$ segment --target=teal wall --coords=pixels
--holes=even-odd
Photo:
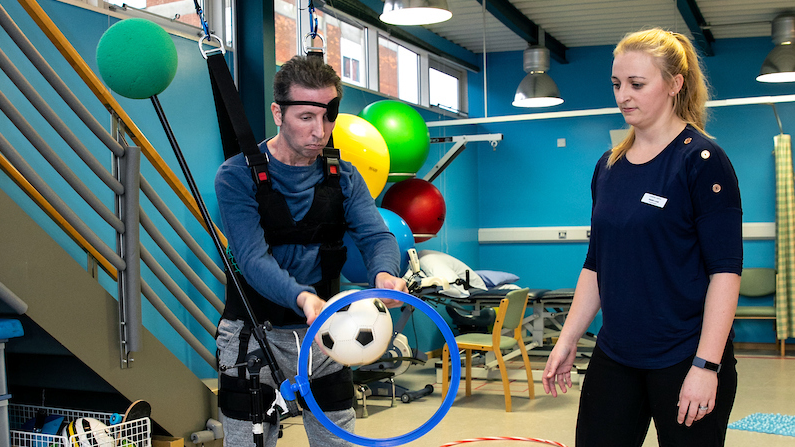
[[[490,147],[487,142],[471,143],[433,182],[445,198],[446,208],[446,220],[437,237],[415,245],[417,250],[429,249],[446,252],[475,268],[479,258],[477,238],[478,219],[477,206],[478,199],[477,166],[478,153],[486,147]],[[404,332],[411,346],[423,352],[441,348],[444,342],[441,334],[431,320],[421,312],[415,312]],[[357,114],[367,105],[376,101],[385,99],[383,95],[352,87],[347,87],[341,105],[341,112]],[[417,174],[420,179],[430,171],[438,160],[452,147],[454,143],[436,143],[431,144],[427,161]],[[452,128],[430,128],[430,137],[444,137],[477,134],[476,126],[460,126]],[[421,108],[416,108],[427,122],[438,121],[446,118],[443,115]],[[448,318],[443,308],[436,308],[444,318]],[[379,207],[384,193],[375,200]],[[390,188],[393,183],[387,183],[384,192]]]
[[[590,182],[594,165],[602,153],[610,148],[609,130],[623,128],[622,116],[610,115],[477,125],[479,132],[505,134],[496,151],[480,150],[478,159],[479,224],[480,228],[590,225]],[[772,108],[768,104],[711,108],[707,130],[725,150],[733,163],[740,183],[745,222],[775,222],[775,180],[772,153],[774,136],[780,132]],[[486,76],[488,83],[488,115],[495,116],[615,107],[610,80],[612,57],[612,47],[571,48],[567,53],[570,64],[563,65],[553,61],[549,73],[559,86],[564,104],[547,109],[519,109],[510,105],[516,88],[523,77],[521,52],[487,54]],[[512,271],[521,277],[520,284],[536,288],[574,287],[587,251],[586,243],[480,244],[479,267]],[[795,94],[795,84],[765,84],[754,81],[763,60],[772,47],[769,38],[719,40],[714,44],[715,56],[703,59],[713,88],[714,99],[724,99]],[[772,241],[745,241],[745,266],[774,267],[774,245]],[[738,341],[774,342],[772,322],[742,321],[735,324]],[[483,77],[470,74],[470,116],[483,116]],[[776,105],[785,133],[795,133],[795,102]],[[557,148],[558,138],[566,138],[566,148]]]
[[[223,160],[214,105],[206,66],[195,41],[173,36],[179,59],[178,71],[172,84],[158,96],[213,219],[217,221],[217,208],[212,181],[217,167]],[[43,0],[40,4],[94,72],[98,73],[95,58],[96,45],[103,33],[119,19],[52,0]],[[16,1],[3,2],[3,6],[37,49],[100,123],[110,130],[110,115]],[[5,32],[0,32],[0,47],[99,161],[110,171],[112,167],[111,153],[82,123],[29,62]],[[79,216],[111,247],[115,247],[115,232],[88,207],[46,163],[34,148],[16,129],[4,114],[0,114],[0,131],[37,171],[43,174],[51,187],[63,195]],[[0,88],[52,147],[70,164],[81,179],[113,210],[115,197],[81,162],[4,74],[0,74]],[[113,95],[181,180],[183,176],[150,100],[132,100]],[[166,321],[143,298],[143,324],[200,377],[212,377],[216,372],[188,347]],[[220,261],[208,235],[142,155],[141,173],[184,223],[191,234],[220,265]],[[86,256],[4,173],[0,178],[0,186],[29,212],[82,265],[86,265]],[[214,278],[179,240],[141,193],[142,208],[174,245],[176,249],[214,291],[223,299],[223,290]],[[142,229],[141,240],[157,260],[187,292],[192,300],[215,322],[220,316],[203,296],[188,283],[174,266],[154,245]],[[180,308],[176,300],[142,263],[142,278],[171,309]],[[214,352],[214,339],[183,310],[176,314],[210,351]],[[99,281],[113,296],[117,295],[116,283],[101,271]]]
[[[434,182],[446,199],[447,213],[445,224],[437,237],[417,245],[417,249],[432,249],[449,253],[475,269],[483,268],[516,272],[522,286],[551,289],[574,286],[588,246],[583,243],[478,244],[478,228],[588,225],[590,216],[589,186],[594,163],[610,145],[608,130],[624,127],[620,115],[601,116],[430,128],[431,137],[501,133],[505,136],[495,149],[486,142],[472,143]],[[193,40],[173,36],[180,58],[176,79],[159,97],[213,218],[218,221],[213,184],[214,173],[223,160],[207,70]],[[774,222],[774,183],[772,139],[779,130],[770,105],[716,107],[707,128],[733,161],[741,184],[745,222]],[[768,38],[718,41],[714,45],[716,56],[704,59],[716,99],[795,94],[795,84],[771,85],[758,83],[753,79],[771,45]],[[610,78],[612,47],[587,47],[568,50],[569,65],[552,62],[550,75],[556,80],[566,103],[537,113],[614,107]],[[486,68],[479,73],[468,73],[470,117],[483,117],[483,72],[488,79],[488,113],[489,117],[533,113],[533,109],[517,109],[510,105],[516,87],[523,77],[521,52],[488,53]],[[41,4],[95,72],[94,50],[101,35],[117,19],[52,0],[43,0]],[[15,1],[2,4],[40,51],[99,120],[110,128],[108,114]],[[111,155],[74,116],[23,57],[5,33],[0,33],[0,46],[83,140],[105,166],[111,167]],[[149,101],[116,98],[179,176],[179,168]],[[145,325],[201,377],[211,377],[215,373],[183,344],[173,330],[145,304]],[[0,175],[0,186],[25,207],[83,265],[86,257],[5,175]],[[207,235],[154,173],[148,162],[143,163],[142,172],[188,225],[190,230],[210,254],[215,251]],[[0,115],[0,131],[33,164],[51,175],[47,178],[56,189],[66,188],[4,115]],[[425,316],[417,313],[406,331],[410,344],[423,351],[441,348],[442,337]],[[59,139],[4,75],[0,75],[0,88],[50,142]],[[773,241],[750,241],[745,243],[745,265],[769,267],[773,265]],[[736,324],[739,341],[773,341],[772,325],[767,322],[740,322]],[[340,111],[354,114],[383,96],[347,86]],[[421,178],[449,150],[453,143],[432,144],[428,160],[418,173]],[[785,132],[795,133],[795,103],[777,104]],[[96,214],[75,196],[69,200],[90,225],[102,227]],[[214,349],[213,339],[186,314],[179,315],[210,350]],[[193,300],[215,320],[218,315],[190,285],[183,284]],[[214,282],[184,246],[178,249],[210,285]],[[432,111],[418,108],[428,123],[450,119]],[[78,171],[89,185],[102,189],[91,173]],[[157,255],[159,262],[176,277],[180,276],[165,257]],[[99,281],[115,296],[115,283],[103,275]],[[102,231],[100,236],[113,247],[115,236],[112,231]],[[143,206],[161,229],[167,227],[147,205]],[[157,288],[158,295],[170,304],[175,301],[165,289]],[[112,208],[113,197],[101,192],[102,200]],[[144,279],[152,286],[158,282],[145,270]],[[557,139],[566,138],[566,148],[557,148]],[[214,285],[220,297],[224,292]]]
[[[193,40],[172,36],[179,58],[178,71],[172,84],[158,97],[213,220],[220,226],[213,184],[214,175],[223,158],[209,78],[205,64]],[[417,247],[442,250],[473,263],[477,257],[477,215],[474,210],[477,191],[476,151],[469,150],[460,156],[453,165],[434,182],[448,200],[470,203],[469,207],[448,206],[447,222],[439,236]],[[119,19],[52,0],[42,0],[41,5],[94,72],[98,73],[95,58],[96,45],[103,33]],[[29,39],[100,123],[110,130],[110,118],[107,112],[17,2],[4,2],[3,6]],[[81,218],[111,247],[115,247],[115,234],[70,188],[50,167],[4,115],[0,113],[0,131],[70,204]],[[100,143],[49,86],[4,32],[0,36],[0,46],[58,114],[105,167],[111,171],[112,157],[108,149]],[[79,175],[109,208],[113,210],[113,196],[101,182],[71,154],[69,149],[3,73],[0,77],[0,91],[7,95],[36,129],[74,168]],[[181,180],[183,176],[150,100],[132,100],[113,95]],[[200,377],[213,377],[215,372],[182,341],[176,332],[144,299],[144,325]],[[209,237],[162,180],[145,158],[141,170],[143,175],[184,223],[190,232],[214,259],[221,264]],[[28,211],[82,265],[86,265],[86,254],[67,236],[5,175],[0,175],[0,186]],[[188,249],[178,242],[177,237],[142,194],[142,206],[147,214],[172,242],[177,250],[219,297],[223,297],[223,289]],[[145,231],[141,231],[142,243],[213,322],[220,316],[205,299],[182,276],[167,258],[157,250]],[[386,98],[378,94],[354,88],[346,88],[341,112],[357,114],[369,103]],[[180,309],[177,301],[142,263],[143,279],[171,309]],[[211,352],[215,350],[213,338],[183,309],[176,314]],[[449,148],[450,144],[432,144],[427,165],[418,174],[423,175]],[[438,344],[441,336],[420,334],[420,349],[427,350]],[[113,295],[117,296],[116,283],[106,274],[100,272],[99,282]],[[441,115],[422,109],[421,113],[427,121],[440,120]],[[458,135],[464,128],[451,131],[432,131],[432,136]],[[472,179],[462,185],[458,181],[459,177]],[[426,317],[419,314],[414,319],[423,322]],[[411,336],[411,344],[416,347],[416,339]]]

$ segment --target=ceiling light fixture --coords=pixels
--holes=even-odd
[[[383,12],[379,19],[385,23],[396,25],[424,25],[438,23],[448,20],[452,17],[452,13],[448,7],[447,0],[385,0]]]
[[[558,88],[553,79],[546,73],[550,66],[550,54],[547,48],[540,46],[531,46],[523,52],[523,63],[524,69],[528,74],[522,81],[517,89],[512,105],[516,107],[546,107],[558,105],[564,102],[561,96]]]
[[[759,76],[755,79],[760,82],[776,83],[789,82],[795,82],[795,15],[790,13],[778,15],[772,22],[772,40],[775,45],[774,49],[770,52],[763,63]]]

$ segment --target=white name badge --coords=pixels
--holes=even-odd
[[[665,204],[666,204],[668,199],[663,197],[648,193],[645,193],[642,198],[641,202],[660,208],[664,208]]]

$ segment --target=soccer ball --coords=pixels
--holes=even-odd
[[[99,420],[92,418],[80,418],[71,422],[63,428],[61,435],[68,440],[67,444],[72,447],[114,447],[116,443],[107,426]]]
[[[393,329],[391,315],[382,301],[376,298],[369,298],[356,301],[342,308],[324,322],[317,334],[316,341],[323,352],[339,363],[346,365],[362,365],[369,364],[381,358],[389,345]],[[343,297],[357,291],[349,290],[337,294],[328,301],[327,306]]]

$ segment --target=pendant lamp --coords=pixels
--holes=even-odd
[[[531,46],[523,52],[523,62],[524,70],[528,73],[517,88],[512,105],[516,107],[547,107],[561,104],[565,101],[562,99],[558,88],[553,79],[546,73],[550,66],[550,54],[547,48],[540,46]]]
[[[442,22],[448,20],[452,17],[452,13],[448,7],[447,0],[385,0],[383,12],[379,19],[385,23],[396,25],[424,25]]]
[[[772,23],[772,39],[775,46],[765,59],[761,68],[760,73],[756,80],[760,82],[778,83],[787,82],[795,82],[795,15],[791,14],[783,14],[776,17]]]

